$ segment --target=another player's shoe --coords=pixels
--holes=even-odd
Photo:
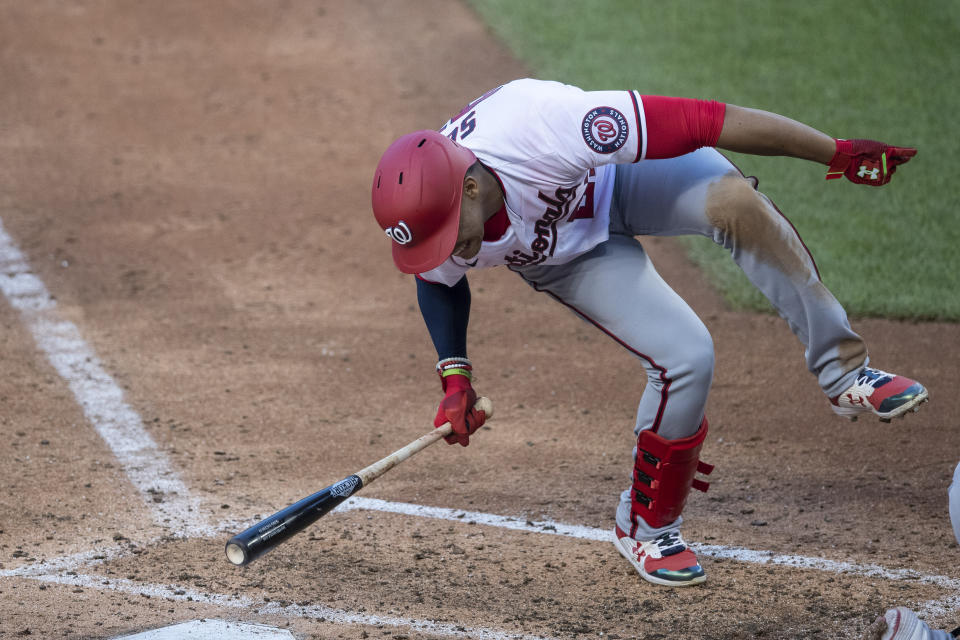
[[[705,574],[694,553],[683,540],[678,529],[672,529],[649,541],[638,541],[633,539],[616,526],[615,531],[615,544],[619,552],[627,558],[644,579],[652,583],[675,587],[691,586],[705,581]]]
[[[866,366],[857,377],[855,384],[839,395],[831,399],[833,411],[837,414],[855,421],[860,414],[871,413],[879,416],[881,421],[888,422],[893,418],[904,416],[906,412],[919,410],[919,405],[928,400],[928,392],[922,384],[908,378]]]
[[[930,630],[928,626],[919,620],[914,612],[908,608],[902,606],[889,609],[868,630],[864,640],[952,640],[960,635],[960,628],[951,632]]]

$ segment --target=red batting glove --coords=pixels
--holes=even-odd
[[[446,422],[450,422],[454,432],[444,438],[448,444],[458,443],[465,447],[469,445],[469,436],[485,423],[486,413],[474,408],[478,396],[471,386],[471,366],[469,360],[462,358],[444,360],[437,364],[445,395],[439,406],[434,423],[435,427],[443,426]]]
[[[830,163],[826,179],[837,179],[843,176],[854,183],[880,186],[889,182],[898,165],[905,163],[917,153],[915,148],[889,146],[882,142],[861,139],[847,140],[837,139],[836,144],[836,151]]]

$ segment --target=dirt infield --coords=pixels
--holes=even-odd
[[[690,498],[684,535],[700,546],[709,581],[692,590],[662,590],[642,582],[605,537],[630,469],[632,415],[643,384],[643,368],[616,345],[505,270],[474,275],[470,342],[479,391],[493,399],[498,416],[465,448],[436,445],[387,474],[352,504],[247,568],[236,569],[224,560],[223,544],[231,532],[380,458],[429,429],[438,397],[434,353],[416,307],[413,280],[397,273],[369,208],[369,180],[380,152],[397,134],[436,126],[488,87],[528,74],[460,3],[436,1],[25,2],[0,0],[0,353],[0,638],[107,638],[202,617],[284,626],[301,638],[704,638],[854,638],[887,606],[907,604],[941,627],[960,623],[960,555],[948,521],[946,490],[960,455],[960,374],[951,355],[960,340],[958,325],[854,320],[877,366],[916,377],[930,387],[931,403],[902,422],[836,420],[803,364],[802,349],[778,317],[730,312],[668,240],[645,241],[661,273],[692,303],[715,336],[717,366],[704,459],[717,465],[710,492]]]

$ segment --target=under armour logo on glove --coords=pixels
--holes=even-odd
[[[838,140],[836,142],[836,152],[830,163],[826,179],[836,179],[844,176],[854,183],[880,186],[889,182],[898,165],[905,163],[917,153],[915,148],[889,146],[881,142],[870,140]]]

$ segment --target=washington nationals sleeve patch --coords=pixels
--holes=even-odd
[[[611,154],[622,148],[629,138],[629,127],[626,119],[620,111],[612,107],[606,106],[601,106],[593,109],[586,114],[582,120],[581,131],[583,138],[588,147],[598,154]]]

